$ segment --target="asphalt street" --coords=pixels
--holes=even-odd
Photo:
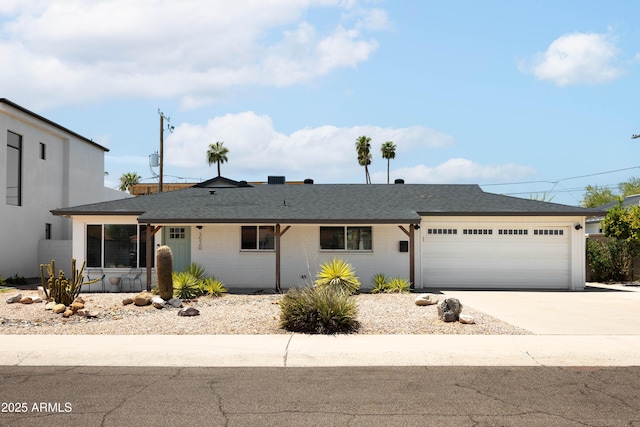
[[[9,426],[163,426],[474,426],[619,426],[640,425],[640,367],[355,367],[310,368],[82,367],[39,367],[1,366],[0,371],[0,426]]]

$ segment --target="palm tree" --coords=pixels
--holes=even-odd
[[[210,144],[207,153],[207,161],[209,166],[214,163],[217,163],[218,178],[221,176],[221,172],[220,165],[228,161],[227,155],[229,151],[226,147],[223,146],[224,142],[217,141],[215,144]]]
[[[395,158],[395,154],[396,146],[392,141],[388,141],[381,145],[382,158],[387,160],[387,183],[390,184],[390,160]]]
[[[119,191],[129,191],[132,186],[138,184],[141,178],[135,171],[131,173],[124,173],[120,178],[120,182]]]
[[[364,166],[365,172],[366,183],[369,184],[371,183],[368,167],[371,163],[372,158],[370,150],[371,148],[370,141],[371,143],[371,138],[363,135],[356,139],[356,149],[358,156],[358,161],[360,166]]]

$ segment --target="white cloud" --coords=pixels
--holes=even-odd
[[[528,63],[521,61],[519,67],[521,71],[533,73],[535,77],[541,80],[549,80],[560,86],[579,84],[594,84],[607,82],[616,79],[623,71],[616,63],[619,52],[614,39],[610,34],[586,33],[576,32],[564,35],[553,41],[547,50],[536,55],[534,59]]]
[[[181,124],[165,139],[165,167],[189,171],[189,177],[209,177],[215,172],[206,163],[206,152],[208,145],[217,141],[223,141],[229,150],[229,162],[223,166],[223,175],[240,179],[255,180],[266,179],[267,175],[286,174],[291,179],[315,178],[320,182],[351,182],[355,179],[359,182],[362,168],[357,164],[355,150],[355,139],[363,134],[372,138],[372,154],[377,157],[381,143],[392,140],[397,146],[398,157],[415,149],[438,148],[454,144],[453,138],[428,128],[417,126],[397,129],[372,126],[359,126],[344,128],[328,126],[300,129],[288,135],[277,131],[270,117],[251,112],[218,116],[203,124]],[[378,166],[383,168],[381,159]]]
[[[368,32],[386,28],[387,16],[382,10],[345,4],[339,0],[280,0],[264,1],[188,0],[180,1],[158,0],[41,0],[25,2],[12,1],[0,7],[0,62],[13,64],[0,74],[0,86],[11,89],[4,96],[20,95],[21,101],[35,108],[47,105],[78,102],[116,96],[143,97],[181,97],[183,106],[194,106],[214,100],[231,87],[242,85],[287,86],[306,82],[342,67],[353,67],[369,58],[378,46]],[[346,12],[320,29],[303,19],[316,7]]]
[[[391,172],[392,178],[402,178],[409,183],[470,183],[493,182],[505,182],[517,180],[536,174],[536,170],[530,167],[513,164],[491,165],[482,165],[467,159],[461,158],[454,158],[434,167],[430,167],[423,165],[394,169]],[[386,183],[386,173],[376,173],[376,177],[381,183],[383,177]]]

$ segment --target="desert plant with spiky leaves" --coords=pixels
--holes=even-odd
[[[350,295],[357,293],[359,291],[361,284],[352,265],[341,258],[332,258],[321,265],[320,269],[315,282],[315,286],[321,288],[326,287],[346,292]]]
[[[372,280],[372,284],[373,288],[372,287],[371,293],[381,293],[385,292],[385,290],[389,281],[388,277],[384,274],[382,273],[378,273],[373,276]]]
[[[302,288],[291,288],[278,303],[281,309],[280,318],[280,327],[291,332],[299,332],[313,334],[331,334],[356,332],[360,325],[357,319],[357,309],[355,299],[347,293],[328,287],[311,287],[307,286]]]
[[[202,294],[208,295],[212,297],[218,297],[227,292],[227,290],[222,282],[214,277],[209,277],[200,282],[200,289]]]
[[[67,278],[61,268],[56,276],[55,271],[55,260],[52,260],[50,264],[40,264],[41,284],[47,299],[52,299],[58,304],[63,304],[67,306],[71,305],[80,292],[83,285],[91,284],[96,282],[101,279],[92,280],[85,282],[83,273],[85,265],[84,261],[80,269],[76,269],[76,259],[72,258],[71,263],[71,277]],[[45,279],[45,269],[48,277]]]
[[[180,272],[176,273],[173,273],[172,282],[173,280],[173,297],[187,300],[196,298],[201,295],[201,292],[199,282],[192,274],[185,272]]]

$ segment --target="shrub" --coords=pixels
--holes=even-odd
[[[358,292],[361,284],[351,264],[339,258],[334,258],[321,265],[321,269],[317,276],[315,283],[315,287],[338,289],[346,292],[351,295]]]
[[[174,273],[172,277],[173,285],[173,297],[184,299],[192,299],[197,297],[201,295],[201,291],[198,280],[192,275],[183,271],[178,273]]]
[[[26,285],[27,283],[27,279],[23,276],[19,276],[17,273],[13,275],[15,276],[11,276],[5,280],[6,284],[21,285]],[[0,285],[2,282],[0,277],[0,279]]]
[[[587,243],[587,255],[591,271],[594,273],[594,279],[602,281],[623,281],[630,278],[633,259],[631,249],[628,243],[624,241],[613,238],[605,241],[597,241],[589,240]]]
[[[371,293],[380,293],[385,292],[387,284],[388,284],[388,279],[386,275],[382,273],[377,273],[379,274],[374,275],[372,279],[372,283],[373,287],[371,291]]]
[[[206,294],[213,297],[217,297],[222,295],[222,294],[228,292],[224,285],[220,280],[213,278],[215,277],[211,277],[205,279],[200,282],[200,290],[202,294]]]
[[[357,313],[355,300],[348,293],[328,287],[305,287],[290,289],[279,302],[281,311],[280,316],[280,327],[289,331],[316,334],[326,334],[347,333],[356,332],[360,325],[356,319]]]
[[[411,284],[406,278],[400,277],[393,277],[389,282],[385,291],[385,292],[390,293],[406,293],[410,292],[410,288]]]

